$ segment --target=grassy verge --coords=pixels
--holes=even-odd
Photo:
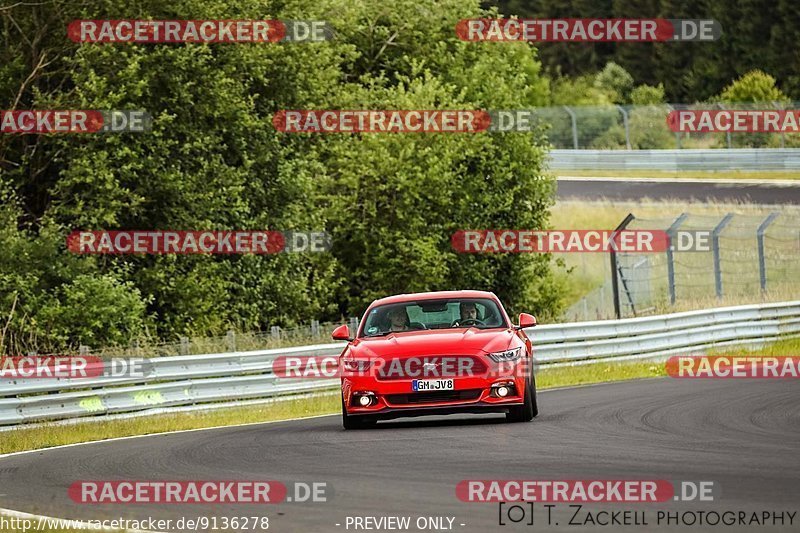
[[[0,446],[0,452],[7,452],[35,449],[62,444],[99,440],[115,437],[149,434],[172,430],[201,428],[221,425],[268,421],[339,412],[339,396],[333,395],[255,407],[235,408],[204,413],[153,416],[134,420],[124,420],[66,426],[24,429],[4,434]],[[650,361],[610,362],[577,366],[541,369],[537,376],[538,388],[544,390],[558,387],[665,376],[664,363]],[[730,349],[718,352],[732,355],[756,353],[767,356],[796,356],[800,350],[800,339],[791,339],[775,343],[755,352],[750,352],[744,349]],[[45,533],[71,533],[79,530],[65,529],[36,529]],[[4,529],[10,533],[24,533],[21,529]]]
[[[756,171],[693,171],[689,170],[675,171],[666,171],[638,169],[600,170],[585,169],[581,170],[556,170],[552,172],[558,176],[618,177],[647,178],[707,179],[714,179],[735,180],[742,179],[765,180],[781,179],[786,180],[799,180],[800,176],[797,172],[779,170],[771,171],[762,170]]]
[[[340,400],[336,394],[268,404],[240,407],[203,412],[157,415],[135,419],[85,423],[60,426],[45,426],[0,433],[0,453],[38,449],[53,446],[119,437],[256,422],[265,422],[340,412]],[[666,375],[662,364],[649,361],[634,361],[630,362],[610,362],[553,368],[542,367],[537,374],[537,385],[540,390],[567,386],[661,376]],[[800,339],[792,339],[773,344],[757,352],[766,355],[797,355],[800,351]],[[745,353],[743,349],[736,350],[726,349],[724,353]]]

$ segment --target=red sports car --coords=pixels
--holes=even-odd
[[[480,291],[452,291],[399,295],[376,300],[368,308],[355,335],[343,324],[333,332],[333,339],[350,341],[340,356],[343,425],[345,429],[363,428],[383,419],[434,414],[504,412],[508,420],[516,422],[530,421],[538,414],[535,383],[532,368],[532,344],[522,329],[537,325],[534,316],[523,313],[519,315],[519,325],[513,325],[499,300],[493,293]]]

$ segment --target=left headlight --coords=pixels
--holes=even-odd
[[[487,355],[494,361],[499,363],[504,362],[515,361],[521,357],[521,346],[513,349],[500,352],[491,353]]]

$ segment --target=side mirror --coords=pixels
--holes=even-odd
[[[335,340],[348,340],[346,341],[352,340],[350,334],[348,325],[344,324],[345,325],[338,326],[332,333],[332,338]]]
[[[537,325],[536,319],[533,315],[525,313],[521,313],[519,316],[519,324],[518,329],[523,329],[533,327]]]

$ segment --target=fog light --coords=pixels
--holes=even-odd
[[[371,397],[366,395],[360,397],[359,400],[360,405],[364,407],[369,406],[371,403]]]
[[[509,393],[509,388],[505,386],[501,386],[496,388],[496,392],[499,397],[506,397]]]

